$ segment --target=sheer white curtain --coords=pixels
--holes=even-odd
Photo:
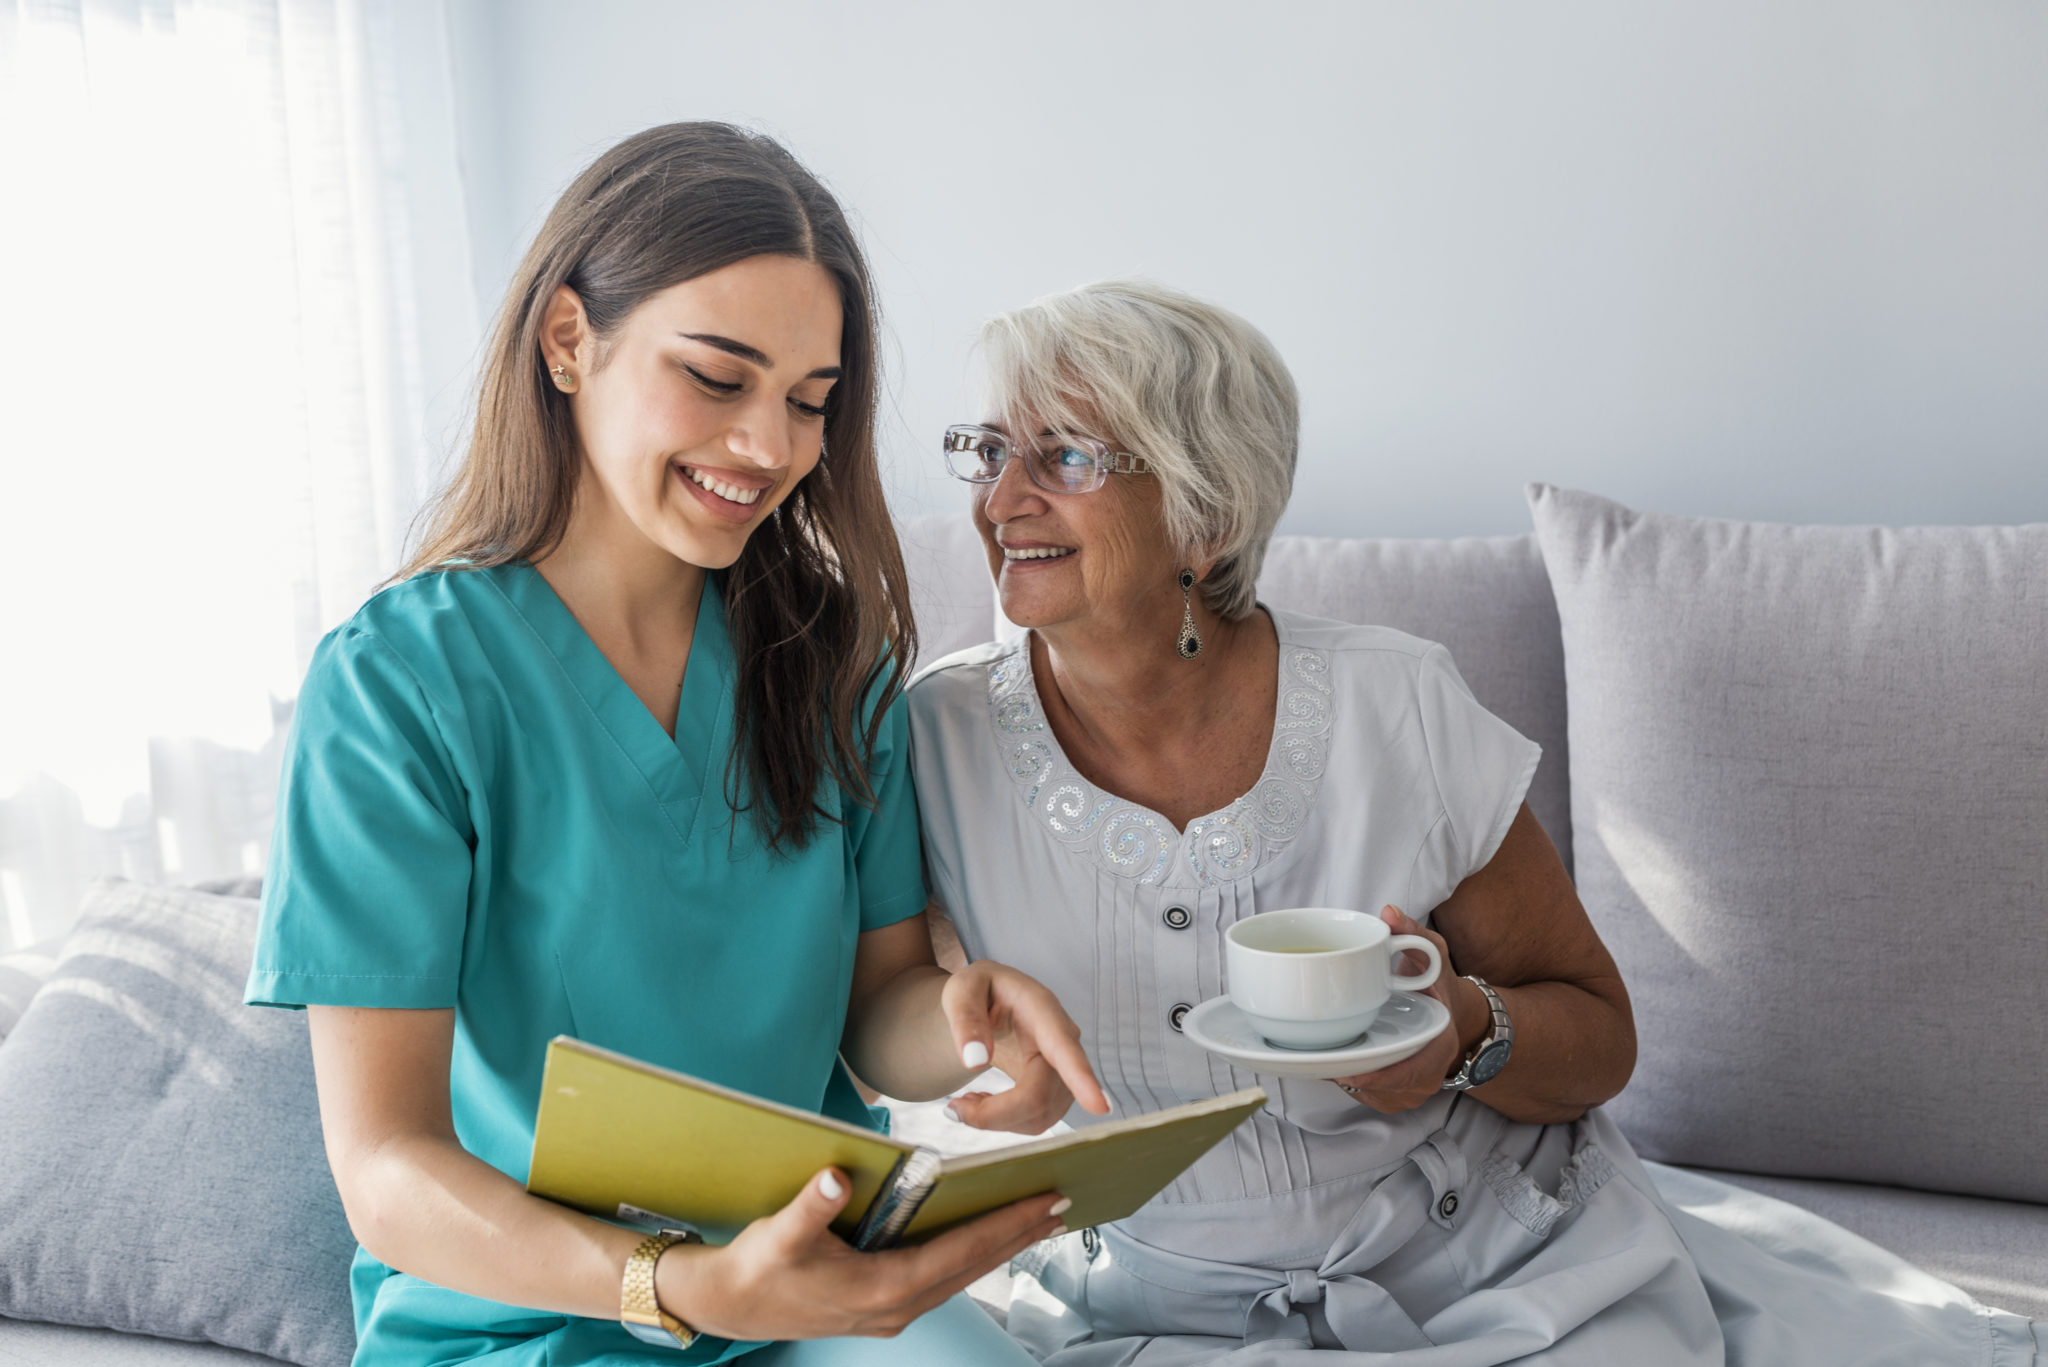
[[[0,0],[0,267],[9,307],[0,338],[0,952],[63,931],[87,880],[106,873],[185,882],[259,871],[267,845],[278,749],[312,645],[395,568],[411,518],[435,477],[450,434],[428,431],[422,335],[475,337],[475,317],[454,166],[452,98],[440,4],[424,0]]]

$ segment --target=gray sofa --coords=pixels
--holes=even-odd
[[[1530,536],[1440,541],[1278,539],[1260,588],[1267,602],[1337,619],[1385,623],[1446,643],[1478,698],[1545,748],[1528,801],[1564,856],[1633,989],[1642,1045],[1636,1079],[1611,1109],[1648,1159],[1698,1168],[1822,1214],[1996,1306],[2048,1318],[2048,1025],[2039,1009],[2048,968],[2048,526],[1996,529],[1779,528],[1639,514],[1588,496],[1535,488]],[[166,891],[110,882],[97,888],[62,949],[0,963],[0,1318],[0,1364],[287,1361],[339,1367],[351,1351],[344,1268],[352,1246],[323,1165],[301,1018],[235,1006],[254,913],[248,887]],[[964,520],[919,519],[904,528],[927,659],[985,638],[995,629],[980,549]],[[901,1123],[930,1132],[929,1113],[910,1110]]]

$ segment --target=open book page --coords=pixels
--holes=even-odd
[[[1141,1206],[1267,1101],[1265,1092],[1255,1088],[1162,1111],[1090,1125],[1084,1129],[996,1149],[947,1157],[933,1190],[904,1231],[904,1242],[917,1242],[984,1212],[1038,1193],[1058,1190],[1075,1204],[1064,1219],[1074,1230],[1123,1218]]]

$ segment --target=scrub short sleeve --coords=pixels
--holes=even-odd
[[[283,771],[254,962],[245,995],[251,1005],[443,1008],[456,1004],[472,862],[472,831],[462,785],[425,696],[413,675],[389,646],[357,628],[344,628],[325,639],[313,660],[298,702]]]
[[[849,831],[859,884],[860,924],[863,931],[889,925],[922,911],[928,899],[923,873],[918,808],[910,765],[908,703],[900,694],[892,701],[878,734],[870,776],[878,801],[872,812],[859,803],[850,803]]]
[[[1426,872],[1447,894],[1466,878],[1486,865],[1496,853],[1523,801],[1541,756],[1541,748],[1483,707],[1471,693],[1444,647],[1436,644],[1421,658],[1417,678],[1417,705],[1443,814],[1425,842],[1419,862],[1437,865]]]

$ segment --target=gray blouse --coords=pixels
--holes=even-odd
[[[914,759],[932,891],[955,921],[968,954],[1011,964],[1047,983],[1077,1022],[1117,1114],[1132,1114],[1261,1084],[1274,1102],[1191,1169],[1132,1223],[1169,1247],[1203,1206],[1280,1198],[1394,1165],[1445,1122],[1450,1095],[1403,1116],[1381,1117],[1326,1082],[1255,1077],[1205,1052],[1179,1032],[1184,1011],[1223,992],[1223,932],[1235,921],[1270,908],[1326,905],[1373,911],[1391,902],[1421,922],[1497,850],[1532,778],[1541,750],[1475,702],[1444,648],[1389,629],[1346,625],[1272,611],[1281,651],[1273,740],[1263,775],[1244,797],[1177,830],[1161,815],[1095,787],[1067,761],[1044,718],[1025,640],[962,651],[925,671],[910,688]],[[1348,1215],[1323,1202],[1279,1200],[1259,1238],[1240,1222],[1233,1243],[1263,1261],[1326,1246]],[[1097,1119],[1075,1107],[1067,1120],[1078,1127]]]

